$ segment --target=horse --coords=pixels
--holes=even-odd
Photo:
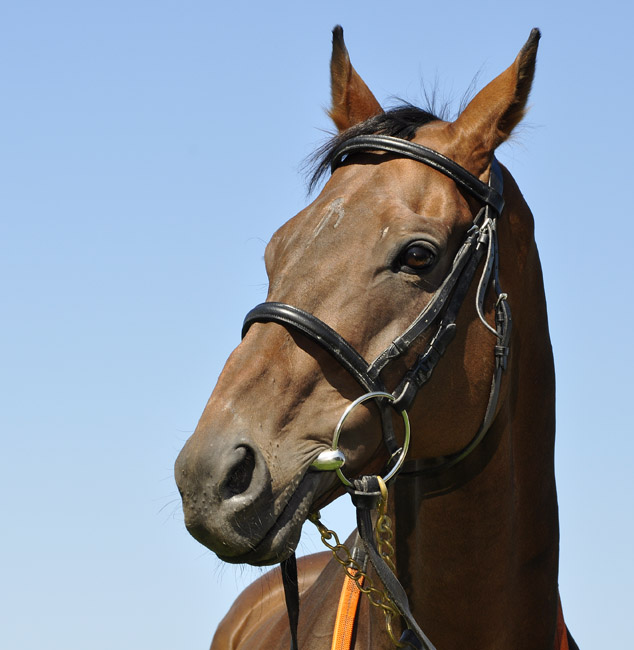
[[[453,122],[408,104],[385,111],[351,63],[340,26],[333,30],[330,112],[338,133],[319,151],[313,183],[331,168],[333,172],[314,201],[275,232],[266,248],[267,300],[247,316],[241,342],[229,357],[194,432],[177,458],[175,472],[188,532],[225,562],[264,566],[288,561],[297,545],[304,522],[343,493],[358,491],[362,476],[381,477],[386,521],[393,521],[393,574],[408,604],[396,603],[395,639],[371,599],[362,597],[352,614],[355,624],[345,647],[360,650],[401,646],[449,649],[518,650],[577,649],[563,622],[558,590],[559,523],[554,469],[555,379],[542,274],[531,212],[510,172],[495,159],[495,152],[523,118],[534,77],[540,31],[535,28],[511,65],[474,96]],[[297,588],[302,602],[296,631],[289,627],[280,568],[271,570],[242,593],[219,626],[211,646],[213,650],[299,647],[303,650],[331,649],[340,592],[351,570],[327,551],[299,559]],[[360,571],[381,590],[381,569],[373,564]],[[364,550],[355,531],[346,545]],[[405,636],[409,627],[419,629],[418,640]]]

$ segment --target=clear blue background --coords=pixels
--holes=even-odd
[[[514,174],[534,212],[544,268],[558,376],[557,470],[561,513],[561,592],[567,620],[582,648],[630,648],[633,577],[632,275],[632,8],[627,2],[551,2],[318,2],[215,3],[199,0],[19,1],[0,8],[0,430],[1,434],[0,645],[11,650],[204,649],[235,595],[259,570],[224,566],[186,533],[172,474],[173,459],[193,429],[228,354],[238,342],[242,315],[265,297],[263,247],[275,229],[307,203],[299,164],[326,135],[331,27],[341,22],[354,64],[382,102],[396,95],[420,103],[423,84],[457,103],[477,73],[479,88],[511,63],[534,25],[544,31],[527,124],[498,155]],[[353,525],[349,505],[343,502],[327,513],[327,521],[343,533]],[[313,534],[302,541],[302,552],[320,550]]]

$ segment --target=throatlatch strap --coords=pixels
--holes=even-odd
[[[294,552],[290,557],[280,563],[280,565],[283,583],[291,636],[291,641],[290,650],[298,650],[297,632],[299,613],[299,591],[296,556]]]

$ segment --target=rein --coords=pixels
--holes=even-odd
[[[401,469],[402,477],[435,476],[463,461],[484,439],[496,412],[503,372],[507,365],[511,327],[511,315],[506,294],[501,291],[498,275],[498,250],[496,222],[504,207],[502,174],[497,160],[492,160],[489,184],[485,183],[444,155],[420,145],[394,137],[379,135],[365,135],[351,138],[339,146],[333,154],[332,171],[342,165],[350,155],[361,152],[380,151],[420,162],[451,178],[459,187],[483,204],[453,261],[452,268],[432,298],[406,330],[370,363],[333,329],[315,316],[291,305],[274,302],[261,303],[247,314],[242,331],[243,338],[254,323],[274,322],[298,331],[328,352],[350,373],[366,392],[346,409],[337,427],[331,450],[320,452],[311,465],[313,469],[323,471],[335,470],[350,494],[357,511],[357,527],[366,555],[383,584],[389,600],[407,624],[398,644],[422,650],[436,650],[412,616],[405,591],[377,548],[371,515],[381,501],[380,482],[393,480]],[[483,259],[484,263],[476,294],[476,309],[481,322],[497,339],[494,349],[495,363],[488,403],[483,420],[474,437],[462,450],[438,460],[432,466],[404,464],[409,438],[407,412],[420,389],[426,384],[455,334],[458,313]],[[376,399],[381,415],[384,442],[390,455],[385,478],[366,476],[351,482],[341,472],[346,457],[337,446],[344,420],[354,407],[369,399]],[[435,330],[425,348],[406,372],[394,390],[388,391],[380,376],[388,364],[406,354],[417,340],[433,326]],[[299,608],[295,554],[282,562],[282,573],[291,630],[291,650],[297,650],[297,623]],[[491,326],[484,317],[485,292],[491,284],[496,292],[495,327]],[[402,447],[397,442],[393,430],[390,407],[403,417],[407,434]]]

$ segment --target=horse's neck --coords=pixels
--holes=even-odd
[[[394,491],[398,573],[410,597],[412,612],[437,648],[548,649],[554,638],[557,604],[558,530],[557,503],[554,476],[554,375],[538,261],[535,303],[526,307],[533,309],[532,332],[519,332],[514,341],[514,360],[508,377],[509,387],[481,454],[484,460],[476,458],[472,476],[434,496],[429,496],[430,482],[404,478],[398,481]]]

